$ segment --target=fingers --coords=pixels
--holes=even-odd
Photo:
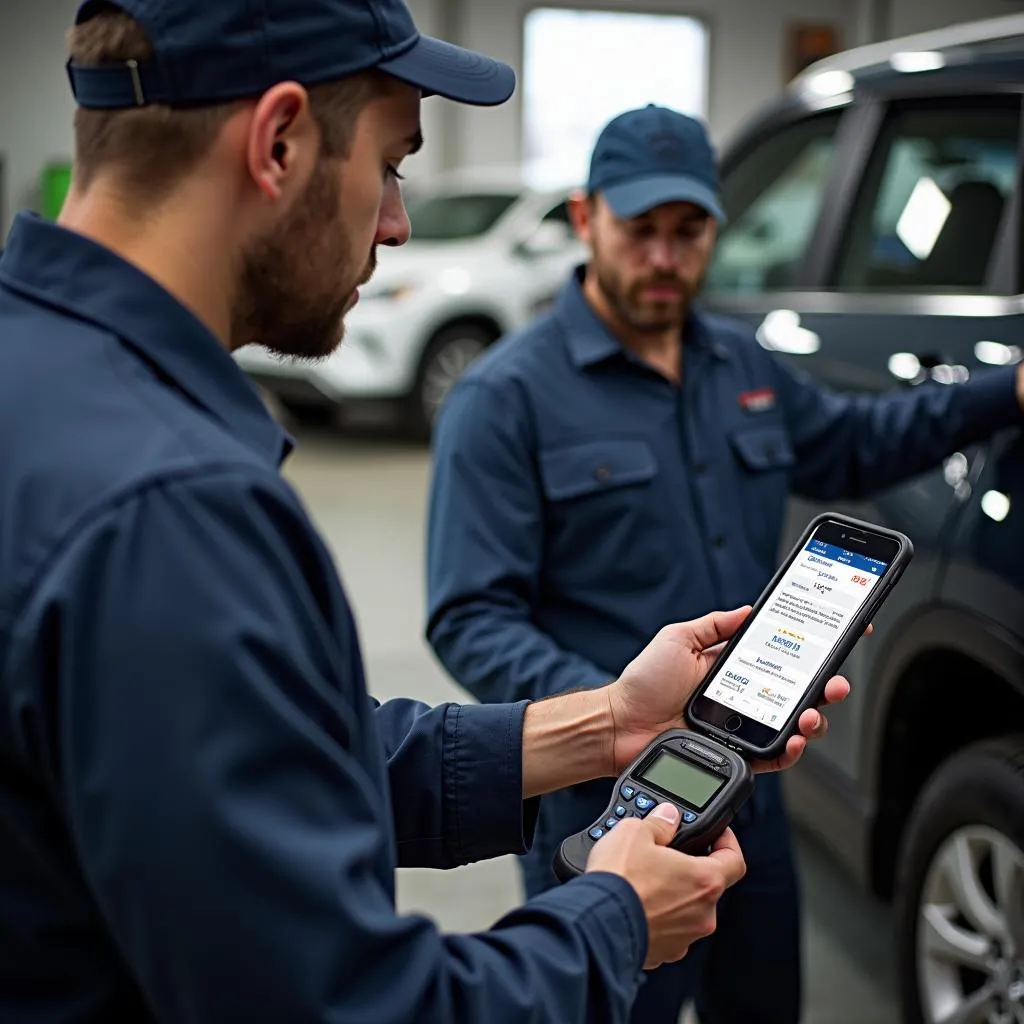
[[[751,768],[756,773],[766,773],[782,771],[794,766],[799,760],[806,748],[807,740],[802,736],[797,735],[790,738],[787,742],[786,748],[783,754],[773,760],[760,760],[751,762]]]
[[[720,611],[712,612],[698,619],[682,624],[693,638],[694,646],[697,650],[704,651],[713,646],[729,639],[739,628],[750,612],[750,605],[730,611]]]
[[[664,802],[657,805],[644,821],[644,826],[653,833],[655,842],[659,845],[664,846],[668,844],[676,833],[680,818],[680,810],[669,802]]]
[[[722,870],[726,887],[730,887],[740,881],[746,873],[746,867],[744,858],[736,836],[731,829],[726,829],[715,843],[709,857],[717,863]]]
[[[709,663],[713,662],[720,656],[727,646],[727,642],[723,641],[703,651],[704,656],[708,659]]]
[[[756,762],[752,766],[756,772],[780,771],[790,768],[799,761],[809,741],[815,741],[826,735],[829,729],[829,719],[814,707],[803,711],[798,721],[799,733],[788,740],[784,753],[774,760]],[[829,680],[824,690],[821,704],[827,705],[836,704],[846,699],[851,690],[848,680],[841,676],[836,676]]]
[[[827,718],[817,710],[812,708],[805,711],[801,714],[798,725],[800,735],[811,740],[819,739],[827,733],[829,727]]]
[[[849,682],[845,677],[839,676],[834,676],[826,685],[823,694],[825,704],[836,704],[846,699],[852,690]]]
[[[807,747],[808,741],[803,735],[798,735],[790,738],[787,742],[785,753],[779,758],[779,770],[784,770],[795,765],[799,761]]]

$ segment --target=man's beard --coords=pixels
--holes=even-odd
[[[693,299],[699,294],[702,282],[686,282],[673,275],[654,275],[629,285],[610,267],[595,259],[592,265],[601,293],[616,316],[631,330],[641,333],[659,334],[672,329],[681,329]],[[649,288],[669,289],[677,293],[677,297],[672,301],[661,302],[642,298],[642,292]]]
[[[290,218],[254,244],[242,255],[240,284],[232,319],[232,348],[256,343],[281,356],[315,360],[325,358],[337,349],[343,337],[343,320],[357,287],[371,278],[377,260],[372,250],[362,268],[355,263],[349,236],[339,218],[341,184],[327,160],[322,160],[314,172],[304,196]]]

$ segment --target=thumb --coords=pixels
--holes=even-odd
[[[652,832],[657,845],[665,846],[669,843],[675,834],[680,820],[680,812],[674,805],[668,802],[662,802],[655,807],[645,820],[645,827]]]
[[[737,631],[752,610],[749,605],[729,611],[720,611],[712,612],[687,624],[694,639],[694,645],[697,650],[704,651],[731,638]]]

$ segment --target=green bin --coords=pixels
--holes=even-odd
[[[55,163],[47,166],[42,170],[40,187],[42,208],[41,212],[44,217],[51,220],[55,220],[61,211],[70,186],[71,176],[71,163]]]

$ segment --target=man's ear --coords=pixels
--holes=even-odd
[[[308,95],[303,87],[291,81],[274,86],[258,100],[250,120],[246,154],[249,173],[263,196],[276,202],[289,191],[303,188],[316,163],[319,135],[310,107]]]
[[[585,244],[589,244],[591,240],[591,228],[594,206],[593,199],[583,190],[575,190],[569,198],[568,203],[568,211],[571,223],[577,235]]]

